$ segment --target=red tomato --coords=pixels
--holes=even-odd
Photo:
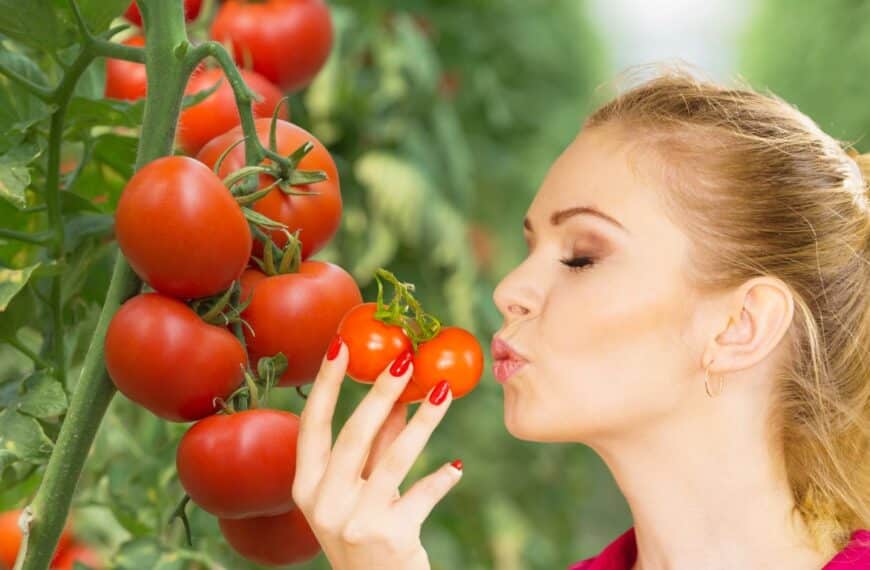
[[[201,8],[202,0],[184,0],[185,19],[189,22],[197,18]],[[131,3],[124,13],[124,17],[132,23],[138,26],[142,26],[142,16],[135,2],[131,2]]]
[[[313,558],[320,552],[321,548],[303,513],[297,509],[293,509],[286,513],[275,516],[240,519],[219,519],[219,527],[227,541],[242,557],[259,564],[278,566],[305,562]]]
[[[282,386],[302,385],[313,381],[330,342],[336,333],[338,325],[349,309],[362,302],[360,290],[350,274],[337,265],[320,261],[304,261],[301,265],[298,273],[283,274],[256,280],[255,276],[243,280],[242,299],[253,295],[250,303],[241,314],[253,330],[254,334],[245,326],[245,332],[248,350],[253,364],[261,358],[281,352],[287,357],[289,365],[279,381]],[[245,283],[256,282],[252,289],[245,289]]]
[[[327,60],[332,46],[333,32],[329,8],[323,0],[267,0],[263,1],[229,0],[220,7],[211,27],[211,37],[220,42],[231,42],[237,62],[244,63],[249,57],[253,68],[286,91],[296,91],[308,85]]]
[[[311,133],[289,122],[279,121],[276,128],[277,152],[285,156],[293,152],[308,140],[315,146],[299,163],[298,168],[302,170],[323,170],[329,179],[310,185],[293,186],[295,191],[316,192],[320,195],[304,196],[287,195],[277,187],[253,205],[254,210],[274,220],[287,225],[290,232],[299,230],[302,243],[302,258],[306,259],[324,247],[332,238],[340,226],[342,207],[338,170],[328,151]],[[243,137],[240,126],[209,142],[197,155],[197,159],[212,168],[224,151]],[[220,176],[224,177],[245,165],[244,145],[238,145],[226,156],[219,171]],[[261,144],[269,145],[270,119],[260,119],[255,122]],[[282,231],[270,231],[271,239],[279,247],[284,247],[288,241]],[[268,176],[261,176],[260,189],[269,185],[275,180]],[[258,256],[262,255],[262,244],[257,240],[252,251]]]
[[[18,521],[23,509],[16,509],[0,513],[0,570],[11,570],[15,563],[22,540],[23,535],[18,525]],[[61,533],[56,550],[55,560],[57,559],[57,555],[62,553],[71,540],[72,536],[69,523],[67,524]]]
[[[251,232],[241,209],[220,179],[200,162],[188,157],[170,156],[155,160],[141,168],[128,182],[121,195],[116,212],[115,231],[121,250],[137,274],[159,292],[181,298],[193,298],[213,295],[225,290],[239,277],[246,266],[251,252]]]
[[[483,368],[483,353],[480,344],[472,334],[460,327],[444,327],[434,338],[419,345],[414,358],[414,369],[411,380],[397,401],[401,403],[421,401],[432,387],[443,379],[447,380],[454,399],[462,397],[476,387],[480,379]]]
[[[176,460],[180,482],[195,503],[208,512],[222,518],[241,518],[276,515],[293,508],[292,487],[295,474],[299,417],[290,412],[268,409],[252,409],[227,415],[213,415],[198,422],[185,433],[178,446]]]
[[[220,80],[222,84],[209,96],[197,104],[182,111],[179,119],[178,138],[181,147],[187,154],[195,154],[210,140],[240,124],[241,121],[232,88],[221,68],[211,68],[194,73],[188,82],[185,93],[191,95],[211,87]],[[261,98],[253,103],[252,110],[255,118],[271,118],[283,95],[277,87],[261,75],[253,71],[239,70],[245,83]],[[287,106],[283,106],[279,116],[289,118]]]
[[[110,322],[105,341],[105,363],[110,376],[120,391],[131,400],[167,420],[185,422],[199,419],[219,410],[214,398],[226,399],[243,381],[242,367],[246,362],[245,351],[238,339],[225,329],[203,322],[197,314],[181,301],[156,293],[146,293],[132,298],[122,305]]]
[[[384,323],[374,318],[377,307],[377,303],[364,303],[352,308],[343,318],[337,329],[349,351],[347,374],[353,379],[361,382],[372,383],[391,362],[405,351],[414,349],[412,343],[401,327]]]
[[[106,63],[105,97],[109,98],[133,101],[145,97],[147,90],[147,78],[145,64],[109,58]],[[145,39],[141,36],[133,36],[120,43],[128,46],[141,47],[145,45]]]
[[[75,563],[78,562],[96,570],[104,568],[102,557],[94,550],[86,545],[74,543],[60,552],[51,566],[51,570],[75,570]]]

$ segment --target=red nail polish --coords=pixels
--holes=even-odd
[[[445,400],[448,393],[450,389],[448,382],[445,380],[441,380],[433,389],[429,397],[430,403],[437,405],[441,404]]]
[[[390,369],[390,374],[395,377],[401,377],[407,370],[413,359],[413,351],[409,350],[406,350],[394,361]]]
[[[342,339],[340,335],[336,334],[332,340],[327,352],[327,360],[331,361],[335,359],[339,353],[342,342]]]
[[[463,464],[461,459],[457,459],[449,464],[458,470],[461,471],[463,470]]]

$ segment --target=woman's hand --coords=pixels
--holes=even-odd
[[[301,415],[293,498],[306,517],[334,570],[386,568],[393,570],[429,569],[428,557],[420,541],[421,526],[433,508],[460,479],[461,471],[448,464],[418,481],[401,497],[398,489],[435,428],[444,416],[452,399],[447,386],[433,388],[429,396],[441,392],[444,401],[437,405],[427,398],[405,426],[406,405],[394,404],[414,371],[410,353],[399,357],[378,378],[341,430],[333,448],[331,428],[334,410],[348,362],[348,349],[337,337],[321,367]]]

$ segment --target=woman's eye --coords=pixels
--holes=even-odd
[[[577,257],[563,259],[560,261],[572,271],[580,271],[587,268],[592,266],[595,262],[594,258],[586,256],[581,256]]]

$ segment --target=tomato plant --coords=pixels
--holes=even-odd
[[[227,0],[220,7],[211,28],[211,36],[219,42],[231,42],[237,62],[243,63],[249,58],[254,69],[287,91],[295,91],[307,85],[324,64],[332,48],[333,32],[330,11],[324,0],[269,0],[261,1],[239,0]]]
[[[212,87],[216,82],[221,82],[217,89],[200,102],[183,110],[180,117],[178,135],[179,145],[187,154],[196,154],[205,143],[240,124],[239,113],[235,103],[233,90],[221,67],[202,70],[193,74],[186,89],[186,94],[193,94]],[[247,85],[259,98],[252,106],[254,116],[270,118],[281,101],[282,93],[275,85],[261,75],[252,71],[240,70],[241,77]],[[285,106],[281,112],[281,117],[290,118]]]
[[[202,5],[202,0],[184,0],[184,13],[186,21],[192,21],[198,16]],[[137,4],[133,0],[124,13],[124,17],[132,23],[138,26],[143,25],[142,17]]]
[[[295,471],[299,418],[294,413],[268,409],[250,409],[245,411],[223,415],[214,415],[199,421],[186,432],[179,443],[176,462],[180,481],[194,502],[209,513],[222,518],[244,518],[282,514],[294,506],[291,492]]]
[[[412,343],[401,327],[387,324],[375,318],[377,303],[362,303],[346,313],[339,325],[338,332],[348,348],[349,356],[347,375],[360,382],[374,382],[378,376],[391,362],[406,350],[412,350]]]
[[[128,300],[113,317],[106,334],[105,349],[106,366],[114,383],[125,396],[162,418],[173,421],[190,421],[199,419],[218,410],[215,398],[226,399],[242,382],[246,354],[239,341],[226,329],[203,322],[196,313],[181,301],[156,293],[146,293]]]
[[[295,184],[292,189],[303,194],[288,194],[278,186],[255,203],[253,209],[271,219],[285,225],[292,231],[299,230],[302,243],[302,258],[306,259],[323,248],[335,234],[340,226],[342,205],[338,170],[328,150],[310,133],[301,127],[285,121],[278,121],[276,131],[276,153],[288,156],[308,141],[314,146],[298,163],[298,169],[326,172],[327,180],[311,184]],[[236,128],[209,142],[197,155],[197,159],[213,168],[219,157],[243,136],[242,129]],[[222,177],[244,165],[245,157],[243,146],[235,146],[226,156],[218,172]],[[268,144],[270,133],[270,119],[258,119],[256,123],[257,135],[263,144]],[[273,243],[282,249],[287,243],[286,234],[279,230],[270,230],[269,234]],[[274,183],[274,177],[262,174],[259,188],[264,188]],[[259,241],[254,244],[254,254],[260,256],[263,250]]]
[[[242,313],[242,317],[251,327],[244,332],[251,360],[254,364],[262,357],[283,353],[290,363],[280,379],[280,384],[285,386],[300,385],[312,382],[341,319],[348,310],[362,301],[361,293],[353,278],[339,266],[323,261],[303,261],[297,272],[259,278],[250,276],[243,283],[254,284],[252,288],[242,290],[242,299],[249,299],[250,303]],[[248,273],[258,271],[251,269]]]
[[[193,298],[213,295],[228,288],[241,274],[247,264],[252,247],[250,230],[241,209],[220,179],[201,163],[186,157],[174,156],[158,159],[143,167],[128,182],[120,198],[115,216],[116,236],[122,251],[137,274],[157,291],[180,298]]]
[[[112,58],[106,60],[105,97],[133,101],[145,97],[147,90],[147,77],[145,64]],[[137,47],[142,47],[146,44],[143,36],[135,35],[123,41],[122,45]]]
[[[274,516],[239,519],[219,519],[219,525],[221,532],[233,549],[247,559],[260,564],[276,566],[301,563],[311,559],[319,553],[321,548],[307,521],[301,511],[295,508],[283,514]]]

